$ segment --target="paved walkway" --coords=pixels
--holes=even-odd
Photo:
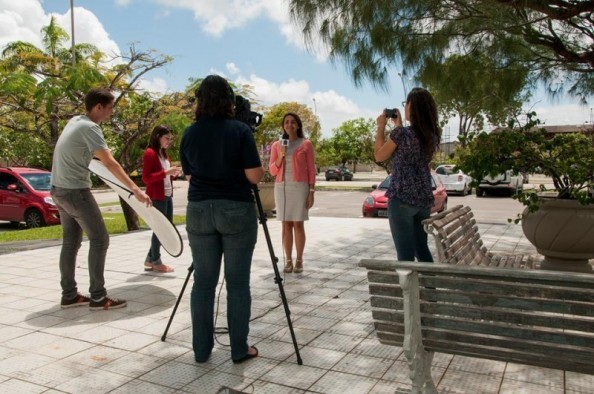
[[[0,393],[208,393],[231,392],[224,387],[247,393],[383,393],[404,392],[410,389],[408,370],[401,348],[381,345],[373,332],[365,271],[356,265],[361,258],[393,259],[395,254],[386,220],[321,218],[315,217],[306,224],[307,236],[304,274],[286,274],[284,286],[303,363],[298,366],[261,226],[252,269],[253,320],[250,327],[250,343],[259,347],[260,357],[238,365],[231,363],[227,336],[221,333],[209,362],[197,365],[193,360],[189,306],[190,286],[186,290],[165,342],[161,338],[192,261],[188,249],[177,259],[165,257],[165,262],[177,267],[173,274],[146,274],[142,269],[151,233],[146,231],[112,237],[106,267],[106,280],[110,295],[127,299],[129,303],[126,309],[90,312],[88,308],[60,309],[58,261],[60,246],[3,254],[0,281]],[[433,375],[441,393],[593,393],[594,376],[492,361],[439,354],[434,359]],[[524,253],[535,251],[523,238],[520,225],[480,225],[480,229],[487,247],[495,251]],[[82,292],[89,288],[85,257],[89,243],[84,242],[80,254],[77,276]],[[279,222],[271,219],[268,224],[276,254],[282,259]],[[226,326],[224,288],[218,306],[217,326]],[[179,226],[186,244],[185,229]]]

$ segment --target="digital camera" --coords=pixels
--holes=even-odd
[[[398,117],[398,113],[396,108],[391,108],[393,109],[385,109],[385,111],[386,117],[391,118],[396,118]]]
[[[251,108],[249,100],[239,95],[235,95],[235,119],[236,119],[248,125],[253,131],[261,124],[263,115],[254,111],[251,111]]]

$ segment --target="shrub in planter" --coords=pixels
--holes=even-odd
[[[465,148],[460,150],[458,158],[458,166],[476,181],[487,175],[494,176],[509,170],[519,173],[539,173],[552,177],[554,190],[547,190],[542,184],[537,190],[525,190],[513,196],[527,207],[529,212],[535,212],[541,202],[540,196],[545,195],[559,199],[574,199],[585,205],[594,203],[592,192],[594,188],[594,136],[581,133],[566,133],[553,135],[542,129],[537,130],[528,127],[511,129],[489,134],[482,133],[473,138]]]

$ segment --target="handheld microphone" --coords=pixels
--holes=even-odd
[[[283,146],[285,147],[289,145],[289,137],[287,133],[285,131],[282,135],[281,140],[281,146]]]

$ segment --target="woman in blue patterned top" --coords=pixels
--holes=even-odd
[[[375,160],[380,161],[388,160],[392,155],[393,163],[390,186],[386,194],[389,199],[388,206],[388,214],[390,227],[397,253],[398,261],[413,261],[434,262],[427,241],[427,236],[421,221],[429,217],[434,198],[432,192],[430,162],[440,142],[441,130],[438,124],[438,117],[436,103],[427,89],[415,88],[408,94],[404,107],[405,116],[411,125],[404,127],[400,111],[396,109],[392,118],[396,127],[389,133],[389,139],[385,142],[385,130],[388,118],[385,110],[376,120],[377,128],[375,140]]]

